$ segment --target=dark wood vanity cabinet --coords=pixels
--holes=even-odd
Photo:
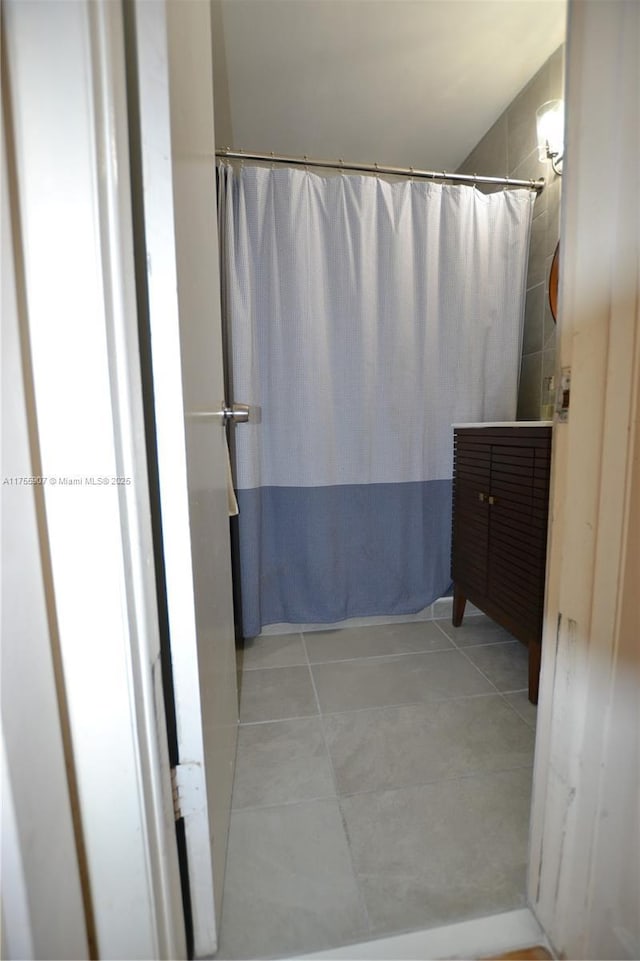
[[[462,426],[454,428],[454,466],[452,556],[452,577],[454,584],[453,624],[458,627],[462,622],[466,600],[470,601],[529,647],[529,699],[537,704],[545,580],[551,441],[551,426],[497,426]]]

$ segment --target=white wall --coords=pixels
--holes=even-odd
[[[495,0],[320,0],[213,0],[214,71],[216,98],[216,142],[218,146],[388,164],[454,170],[529,79],[564,40],[565,1]]]

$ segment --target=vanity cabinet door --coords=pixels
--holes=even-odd
[[[488,557],[487,597],[517,625],[517,633],[524,640],[536,639],[540,632],[544,591],[546,522],[540,501],[545,494],[544,481],[535,472],[536,446],[491,444],[490,524],[490,546]]]
[[[454,581],[464,586],[469,595],[486,596],[488,583],[487,559],[489,542],[489,500],[491,461],[491,448],[482,437],[456,432],[454,451],[454,487],[452,575]]]

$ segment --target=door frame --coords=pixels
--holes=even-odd
[[[145,287],[144,317],[139,322],[148,322],[147,369],[147,431],[152,423],[155,437],[154,452],[157,485],[155,511],[161,540],[155,547],[163,554],[167,612],[167,647],[170,637],[180,641],[170,653],[171,682],[178,694],[174,701],[177,766],[180,739],[183,758],[193,762],[184,768],[190,777],[176,788],[180,817],[190,819],[188,842],[182,856],[183,885],[189,890],[187,927],[195,956],[214,954],[217,946],[214,882],[211,857],[207,795],[204,777],[204,746],[201,716],[196,620],[193,599],[194,572],[192,567],[183,389],[181,367],[179,284],[177,273],[173,208],[173,183],[167,2],[163,0],[134,0],[128,11],[126,20],[130,100],[135,97],[135,129],[131,129],[132,154],[140,168],[135,183],[139,253],[147,266],[146,276],[138,280],[138,289]],[[193,692],[191,697],[179,696],[185,690]],[[162,379],[161,391],[152,386]]]
[[[13,200],[20,222],[20,257],[25,267],[22,303],[23,363],[30,363],[32,395],[25,399],[39,447],[43,500],[41,547],[47,541],[51,576],[49,605],[55,616],[59,647],[61,680],[69,716],[57,715],[64,729],[68,719],[69,754],[66,759],[77,787],[77,810],[86,859],[83,894],[92,907],[95,956],[106,958],[184,958],[186,954],[163,699],[141,387],[134,276],[122,6],[109,0],[79,0],[73,3],[8,0],[2,4],[4,72],[13,125],[6,142],[12,151]],[[51,845],[42,835],[42,818],[33,818],[30,844]],[[38,890],[31,890],[33,916],[47,907],[37,903]],[[23,797],[13,795],[14,809],[21,810]],[[24,843],[22,861],[34,852]]]
[[[217,236],[211,27],[209,5],[198,0],[135,0],[128,7],[125,22],[128,69],[131,137],[141,338],[144,342],[147,427],[151,430],[157,546],[163,557],[163,603],[166,607],[165,646],[175,724],[173,781],[185,837],[182,852],[183,881],[188,894],[188,937],[196,957],[211,956],[217,949],[237,731],[236,667],[229,543],[227,474]]]
[[[559,957],[636,957],[631,941],[638,938],[637,909],[626,910],[640,898],[638,874],[621,881],[625,847],[637,845],[638,818],[632,823],[638,788],[638,689],[640,670],[638,603],[640,487],[640,228],[638,150],[640,12],[634,3],[570,0],[567,39],[567,126],[562,200],[557,382],[563,369],[571,370],[569,421],[554,424],[547,587],[535,761],[528,888],[529,901]]]

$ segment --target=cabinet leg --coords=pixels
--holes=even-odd
[[[454,584],[452,616],[452,625],[455,627],[459,627],[462,623],[466,602],[466,598],[462,593],[458,587]]]
[[[540,641],[530,641],[528,646],[529,654],[528,667],[529,671],[528,684],[528,694],[530,702],[534,704],[538,704],[539,681],[541,658],[541,645]]]

